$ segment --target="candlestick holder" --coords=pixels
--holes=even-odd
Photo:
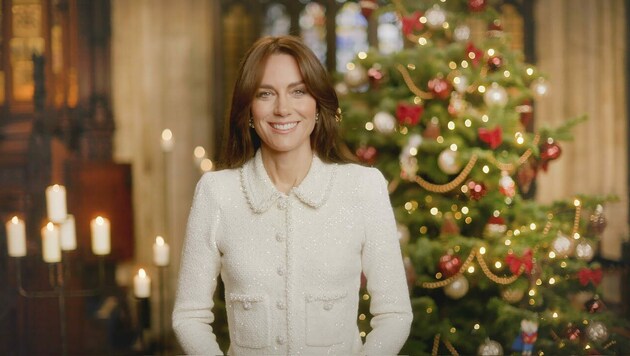
[[[68,349],[67,326],[66,303],[66,298],[96,296],[102,294],[105,289],[105,261],[104,256],[98,256],[98,275],[97,284],[91,288],[69,289],[67,286],[67,281],[70,276],[70,270],[68,267],[68,258],[62,258],[60,262],[48,263],[48,280],[51,288],[46,290],[27,290],[24,284],[22,268],[24,257],[14,257],[16,274],[17,293],[25,299],[57,299],[57,303],[59,312],[60,328],[60,335],[62,351],[62,355],[68,355]]]
[[[136,303],[137,315],[138,321],[137,323],[139,344],[141,353],[144,354],[149,350],[147,339],[145,336],[145,330],[149,330],[151,325],[151,321],[150,298],[143,298],[135,297]]]
[[[168,343],[168,337],[166,333],[166,302],[165,298],[166,296],[167,266],[158,266],[159,292],[159,304],[160,326],[158,349],[158,354],[166,354],[166,350]]]

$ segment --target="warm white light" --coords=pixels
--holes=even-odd
[[[362,59],[366,59],[367,57],[367,53],[362,51],[357,54],[358,58]]]
[[[204,157],[206,153],[205,149],[201,146],[196,146],[194,149],[193,153],[196,158],[202,158]]]
[[[374,124],[371,122],[367,122],[365,125],[365,129],[368,131],[372,131],[374,128]]]
[[[205,172],[211,171],[213,168],[213,164],[212,160],[208,159],[209,158],[205,158],[201,161],[200,166],[201,170]]]

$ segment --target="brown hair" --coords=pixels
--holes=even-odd
[[[351,153],[341,141],[339,131],[338,115],[339,102],[328,73],[312,51],[298,38],[293,36],[281,36],[279,37],[264,37],[258,40],[247,52],[242,60],[234,88],[229,119],[226,123],[226,133],[223,144],[222,155],[219,166],[223,168],[236,168],[241,166],[254,155],[256,151],[261,145],[261,141],[255,130],[249,127],[250,110],[253,99],[262,79],[263,69],[266,62],[271,54],[282,53],[293,56],[297,62],[306,87],[309,92],[316,100],[319,119],[311,135],[311,146],[319,158],[328,163],[341,163],[354,162]]]

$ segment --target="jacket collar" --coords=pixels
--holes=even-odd
[[[242,188],[250,206],[254,212],[261,213],[265,211],[277,200],[285,195],[276,189],[266,171],[263,164],[261,150],[258,150],[253,158],[246,162],[240,170],[241,182]],[[337,164],[327,164],[323,162],[314,154],[310,168],[306,176],[299,186],[295,187],[290,191],[289,195],[294,194],[300,201],[314,208],[319,208],[325,203],[329,196],[336,170]]]

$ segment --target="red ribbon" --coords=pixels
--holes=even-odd
[[[492,129],[482,128],[484,127],[478,129],[478,135],[481,140],[489,145],[491,149],[496,149],[502,142],[502,131],[501,127],[497,126],[496,128]]]
[[[414,125],[418,124],[420,117],[422,114],[424,109],[422,106],[404,103],[399,103],[396,110],[396,115],[398,120],[400,124],[407,125]]]
[[[509,265],[510,271],[514,274],[520,274],[521,265],[523,266],[526,273],[530,274],[533,267],[533,262],[532,253],[531,249],[527,249],[521,258],[518,257],[511,253],[506,256],[505,261]]]
[[[590,282],[595,286],[600,285],[603,275],[601,268],[593,269],[586,268],[582,268],[578,273],[578,277],[581,285],[586,286]]]
[[[422,12],[416,11],[411,14],[412,15],[402,17],[402,31],[404,35],[409,35],[415,30],[422,30],[424,25],[419,21],[422,16]]]

